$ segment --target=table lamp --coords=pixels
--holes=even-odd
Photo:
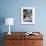
[[[10,26],[13,25],[14,25],[14,18],[5,18],[5,25],[9,25],[9,30],[8,34],[11,35],[10,30]]]

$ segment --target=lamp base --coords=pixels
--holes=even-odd
[[[12,33],[8,32],[9,35],[12,35],[10,34]]]

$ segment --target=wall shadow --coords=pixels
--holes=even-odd
[[[4,33],[2,31],[2,26],[4,25],[5,21],[5,17],[4,16],[0,16],[0,46],[5,46],[3,45],[4,37]]]

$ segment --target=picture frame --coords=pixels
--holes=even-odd
[[[21,24],[35,24],[35,8],[33,7],[21,7]]]

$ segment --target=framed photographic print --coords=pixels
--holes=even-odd
[[[34,24],[35,22],[35,8],[33,7],[22,7],[21,10],[21,24]]]

